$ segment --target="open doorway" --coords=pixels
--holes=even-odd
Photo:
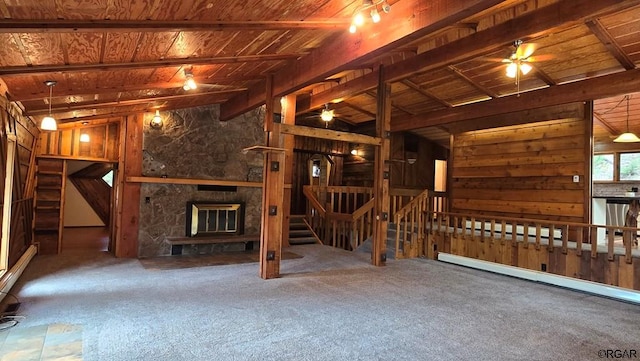
[[[61,252],[79,249],[101,251],[111,251],[110,226],[112,222],[113,178],[114,168],[113,163],[67,160],[67,177],[64,195],[64,213]]]

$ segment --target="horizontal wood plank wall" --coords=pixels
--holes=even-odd
[[[586,150],[591,146],[586,139],[590,131],[584,118],[584,104],[574,104],[576,117],[569,119],[555,120],[455,134],[452,144],[451,204],[453,212],[488,214],[511,217],[518,217],[576,222],[588,222],[588,205],[584,204],[585,194],[589,192],[586,170],[590,160],[585,158]],[[574,174],[581,178],[578,183],[573,182]]]
[[[39,154],[45,156],[57,156],[82,159],[100,159],[109,160],[114,162],[118,160],[118,145],[119,123],[107,123],[100,125],[61,129],[54,132],[42,132],[40,141]],[[78,140],[83,133],[89,134],[90,142],[86,143],[82,143]]]

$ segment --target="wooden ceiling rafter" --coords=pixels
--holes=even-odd
[[[626,70],[630,70],[635,68],[635,64],[623,50],[616,41],[600,22],[598,19],[591,19],[585,22],[585,23],[590,30],[616,59]]]
[[[387,20],[406,24],[406,26],[399,26],[386,29],[380,29],[376,36],[362,37],[355,37],[347,33],[341,34],[335,37],[330,44],[314,49],[311,54],[300,59],[296,67],[284,69],[274,74],[274,96],[286,95],[326,77],[333,73],[338,72],[354,64],[361,64],[373,59],[387,51],[409,44],[424,36],[462,21],[471,13],[483,11],[503,2],[496,0],[437,0],[426,9],[419,0],[405,0],[396,3]],[[222,106],[220,116],[222,120],[227,120],[263,104],[265,97],[265,89],[261,91],[237,96]],[[332,54],[331,57],[321,56],[321,54]],[[410,22],[404,21],[411,18]]]
[[[219,31],[226,30],[231,31],[254,30],[300,30],[329,29],[338,30],[347,29],[351,23],[352,19],[285,20],[263,21],[258,20],[236,21],[225,21],[159,20],[86,20],[64,19],[47,20],[41,19],[6,19],[0,19],[0,33],[49,33],[112,32],[153,32],[157,31],[172,32],[197,31]]]
[[[528,92],[521,93],[517,96],[513,95],[490,100],[437,111],[397,120],[392,125],[392,131],[402,131],[451,123],[476,118],[555,105],[603,98],[635,92],[640,88],[640,69],[634,69],[597,77],[576,82],[571,82]]]
[[[595,112],[593,114],[593,118],[594,122],[602,127],[611,135],[618,135],[622,133],[617,130],[613,127],[599,114]]]
[[[263,54],[261,55],[227,56],[221,57],[185,58],[176,58],[148,61],[98,64],[100,63],[79,64],[53,65],[13,66],[0,68],[0,76],[18,76],[28,74],[57,73],[76,72],[99,71],[167,67],[191,65],[229,64],[233,63],[256,62],[278,61],[294,59],[304,56],[306,54]]]
[[[446,101],[437,97],[430,92],[408,79],[404,79],[400,81],[400,82],[409,88],[415,91],[424,96],[424,97],[437,102],[442,105],[449,108],[453,107],[453,104]]]
[[[344,101],[339,104],[341,104],[367,116],[368,116],[373,119],[377,118],[376,117],[376,114],[365,109],[352,103],[347,101]]]
[[[555,3],[486,29],[456,40],[434,49],[420,53],[414,57],[385,67],[386,81],[400,81],[417,73],[421,73],[447,66],[452,63],[460,63],[492,52],[511,44],[514,38],[527,38],[534,34],[539,37],[560,29],[568,28],[581,23],[597,14],[609,12],[614,8],[619,9],[632,6],[631,2],[621,3],[615,0],[606,0],[595,2],[587,0],[577,0],[570,3],[565,2]],[[376,87],[378,83],[378,72],[371,72],[341,85],[341,86],[323,93],[321,97],[325,99],[342,97],[347,98],[350,90],[355,96]],[[559,13],[566,16],[559,17]],[[635,0],[632,3],[640,2]]]
[[[237,91],[224,91],[222,92],[203,92],[189,93],[157,97],[140,98],[120,100],[105,102],[96,102],[92,101],[88,102],[74,103],[62,106],[58,105],[51,108],[51,112],[55,114],[56,113],[87,109],[95,109],[125,106],[167,101],[180,100],[187,98],[204,97],[204,96],[211,97],[219,96],[221,100],[226,99],[233,94],[237,93]],[[44,108],[34,109],[25,112],[25,116],[32,116],[47,115],[50,111],[48,107]]]
[[[500,95],[493,91],[479,84],[469,77],[465,75],[463,71],[454,65],[451,65],[446,68],[457,77],[484,94],[492,98],[496,98],[500,96]]]
[[[124,85],[116,87],[84,89],[79,91],[57,87],[53,95],[53,100],[66,97],[82,97],[111,94],[123,92],[129,92],[142,91],[150,89],[177,89],[183,87],[184,81],[172,82],[150,83],[143,83],[131,85]],[[208,81],[196,79],[197,84],[202,88],[208,88],[217,87],[221,89],[217,91],[243,91],[248,88],[241,86],[225,85],[224,82],[231,80],[227,78],[219,78],[218,80],[212,79]],[[38,93],[32,93],[24,94],[20,93],[16,94],[11,93],[7,94],[8,99],[14,101],[26,101],[41,100],[49,97],[49,92],[44,90]],[[243,81],[254,81],[264,79],[261,77],[246,77]]]

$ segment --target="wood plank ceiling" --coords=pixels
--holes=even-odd
[[[381,23],[367,23],[354,34],[347,32],[353,15],[368,2],[363,0],[215,1],[210,0],[96,1],[70,0],[0,0],[0,87],[37,122],[49,112],[47,80],[58,81],[53,89],[52,114],[62,123],[80,123],[141,112],[152,112],[220,103],[223,121],[264,103],[266,76],[273,77],[275,95],[298,94],[298,112],[302,120],[329,103],[343,121],[356,126],[375,119],[378,69],[384,65],[384,78],[392,83],[392,130],[410,130],[447,146],[450,126],[476,117],[565,102],[595,99],[596,125],[598,131],[616,135],[626,129],[626,102],[619,103],[626,93],[640,92],[640,73],[635,69],[640,59],[640,1],[602,0],[374,0],[373,7],[381,13]],[[530,62],[533,71],[521,77],[518,86],[504,74],[507,64],[502,61],[513,53],[517,39],[536,46]],[[640,134],[640,93],[631,97],[629,128]],[[189,72],[200,86],[195,90],[182,89]],[[392,9],[387,14],[382,9],[386,4]]]

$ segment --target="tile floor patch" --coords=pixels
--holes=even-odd
[[[53,360],[76,361],[82,361],[82,325],[57,324],[44,325],[25,328],[21,328],[20,325],[5,331],[0,334],[0,343],[0,361],[46,361]]]

